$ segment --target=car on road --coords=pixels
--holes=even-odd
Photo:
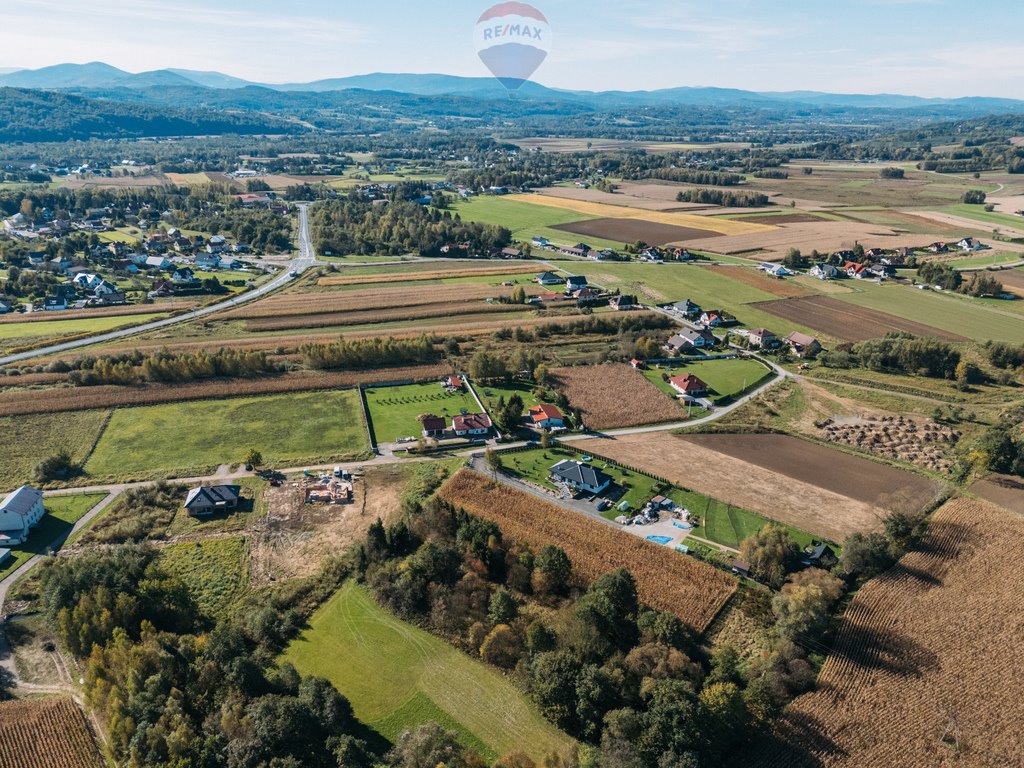
[[[292,278],[298,277],[300,273],[296,270],[292,270],[289,274]]]

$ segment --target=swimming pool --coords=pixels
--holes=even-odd
[[[692,530],[692,526],[688,524],[673,521],[672,525],[677,528],[685,530]]]
[[[673,539],[673,537],[661,535],[653,535],[645,537],[650,541],[660,544],[665,545],[669,544]]]

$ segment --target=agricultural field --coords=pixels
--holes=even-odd
[[[675,401],[669,399],[639,371],[622,364],[555,369],[551,373],[551,380],[564,392],[573,408],[580,410],[584,426],[590,429],[609,429],[631,427],[686,420],[688,413]]]
[[[178,474],[212,469],[219,465],[240,463],[249,449],[259,450],[268,464],[326,461],[364,455],[368,450],[368,438],[357,393],[350,389],[260,397],[197,401],[154,406],[117,409],[85,468],[88,475],[95,478],[170,476]]]
[[[453,212],[457,212],[463,220],[507,227],[515,240],[528,242],[534,237],[544,237],[554,243],[571,245],[580,239],[554,227],[599,217],[537,204],[533,199],[515,199],[505,196],[479,196],[464,200],[460,200],[452,206]],[[624,242],[590,238],[590,244],[599,248],[621,248]]]
[[[283,659],[293,664],[300,673],[326,676],[350,701],[358,718],[392,741],[404,730],[433,720],[457,732],[464,744],[477,750],[489,763],[508,753],[521,750],[538,760],[553,752],[563,753],[573,749],[573,741],[544,720],[524,695],[505,676],[415,626],[405,623],[377,605],[363,587],[350,581],[310,618],[309,627],[287,648]]]
[[[178,543],[165,547],[160,551],[158,563],[169,572],[176,575],[184,584],[204,614],[211,617],[221,615],[231,602],[238,598],[248,584],[248,546],[245,537],[236,536]]]
[[[632,218],[600,218],[559,225],[553,228],[569,235],[582,237],[586,239],[595,238],[622,243],[633,243],[639,241],[661,246],[671,243],[679,243],[702,238],[720,236],[720,234],[710,230],[641,220]],[[563,233],[563,239],[568,236]]]
[[[90,334],[96,334],[131,325],[141,324],[166,317],[162,312],[148,314],[131,314],[103,317],[89,317],[81,319],[69,319],[28,322],[14,322],[0,323],[0,352],[45,341],[59,341],[62,337]]]
[[[422,428],[417,419],[419,415],[430,414],[445,417],[450,422],[453,417],[463,412],[478,413],[480,409],[472,395],[467,391],[448,393],[439,381],[422,384],[416,384],[397,387],[378,387],[364,391],[375,436],[378,442],[393,442],[402,437],[419,437],[422,433]]]
[[[972,493],[985,500],[1017,514],[1024,515],[1024,482],[1019,478],[1006,475],[993,474],[975,483],[970,489]]]
[[[7,768],[103,768],[106,764],[94,740],[92,729],[84,713],[71,697],[61,696],[45,698],[16,700],[0,702],[0,762]]]
[[[673,613],[699,633],[704,631],[736,589],[736,579],[704,563],[584,516],[567,514],[563,508],[507,486],[493,484],[483,476],[469,470],[462,470],[440,489],[439,495],[455,507],[497,523],[510,539],[524,541],[538,548],[552,543],[565,550],[572,561],[575,573],[585,581],[591,581],[608,572],[621,567],[628,569],[635,577],[641,601],[652,607]]]
[[[795,699],[778,725],[774,745],[760,745],[752,765],[768,768],[823,766],[829,768],[881,765],[939,768],[957,766],[1010,766],[1024,762],[1024,749],[1018,725],[1024,714],[1021,700],[1010,681],[1024,676],[1024,655],[1020,651],[1020,620],[1011,607],[1017,603],[1021,569],[1018,558],[1006,556],[1024,546],[1024,518],[986,503],[960,499],[945,505],[933,518],[924,541],[891,570],[864,585],[847,610],[836,645],[820,673],[819,689]]]
[[[32,469],[42,460],[66,450],[76,464],[86,459],[103,430],[109,415],[109,411],[84,411],[72,414],[41,414],[25,416],[0,416],[0,432],[4,437],[4,448],[0,453],[0,489],[10,490],[32,480]]]
[[[895,509],[921,509],[940,495],[941,485],[922,476],[784,435],[688,435],[640,434],[580,441],[575,447],[646,470],[680,485],[825,539],[842,543],[851,532],[878,530],[886,514]]]
[[[763,363],[753,359],[736,359],[693,362],[681,360],[679,364],[660,363],[643,371],[645,377],[668,396],[676,397],[680,393],[664,380],[664,376],[674,377],[689,374],[695,375],[706,383],[711,391],[711,399],[719,403],[732,400],[735,396],[756,385],[773,374]]]
[[[10,574],[34,556],[46,553],[54,542],[70,533],[75,524],[109,494],[100,492],[45,497],[44,502],[46,513],[35,528],[31,530],[28,540],[21,545],[10,547],[11,556],[0,568],[0,578]]]

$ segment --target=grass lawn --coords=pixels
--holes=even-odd
[[[621,250],[624,243],[590,236],[585,237],[571,232],[553,229],[554,226],[590,220],[597,217],[568,210],[513,200],[498,196],[478,196],[465,200],[459,200],[452,207],[453,212],[457,211],[463,220],[507,227],[511,230],[514,239],[528,242],[534,237],[544,237],[554,243],[572,245],[583,240],[594,247]]]
[[[920,290],[892,283],[877,285],[862,283],[850,294],[836,294],[836,298],[853,304],[878,310],[977,340],[994,340],[1015,343],[1024,343],[1024,319],[1011,310],[998,308],[967,297],[943,294]]]
[[[693,529],[694,535],[738,550],[743,540],[753,535],[770,522],[769,519],[755,513],[715,500],[708,499],[702,506],[698,503],[688,507],[693,514],[699,516],[701,525]],[[794,541],[802,548],[808,546],[813,539],[811,535],[791,526],[784,526],[789,532]]]
[[[402,621],[378,606],[362,586],[350,581],[311,617],[309,628],[287,648],[284,656],[300,673],[320,675],[331,681],[350,701],[358,718],[392,741],[405,729],[433,720],[456,731],[467,746],[477,749],[488,763],[512,751],[523,751],[538,761],[552,751],[563,752],[573,747],[573,741],[545,720],[522,693],[505,676],[420,629]]]
[[[982,252],[943,262],[947,265],[958,269],[987,267],[1024,261],[1024,254],[1017,252],[1001,252],[995,249],[994,251]],[[1024,217],[1021,221],[1024,227]],[[998,280],[998,274],[994,275]]]
[[[0,324],[0,341],[29,338],[46,338],[77,334],[98,333],[124,326],[141,324],[148,321],[163,318],[165,314],[155,313],[104,317],[97,317],[77,319],[56,319],[51,321],[8,323]],[[67,314],[73,315],[73,310]]]
[[[245,538],[239,536],[170,545],[161,550],[158,562],[169,572],[179,577],[192,595],[200,609],[208,616],[216,616],[245,589],[247,584],[248,546]]]
[[[185,534],[215,535],[230,532],[241,532],[249,528],[254,520],[266,515],[269,507],[264,493],[269,484],[260,478],[246,478],[231,482],[241,486],[241,499],[238,508],[202,518],[192,517],[182,505],[175,513],[166,530],[166,535],[170,537]]]
[[[465,410],[471,413],[479,413],[479,407],[470,393],[464,392],[452,394],[445,391],[440,382],[395,387],[382,387],[365,390],[371,420],[377,442],[393,442],[402,437],[419,437],[422,433],[422,428],[417,420],[418,415],[429,414],[446,417],[450,423],[452,418]]]
[[[249,449],[259,450],[267,464],[319,462],[364,455],[369,447],[357,392],[346,390],[179,403],[116,410],[94,453],[86,465],[86,472],[93,477],[159,476],[206,469],[222,464],[240,464]]]
[[[989,212],[985,210],[983,205],[972,205],[961,203],[943,209],[943,212],[985,223],[995,228],[1006,227],[1020,229],[1024,229],[1024,217],[996,212]]]
[[[743,391],[745,387],[750,387],[771,375],[771,371],[757,360],[736,359],[732,360],[700,361],[675,365],[665,364],[643,371],[644,375],[661,390],[674,397],[679,393],[661,378],[665,373],[672,377],[688,374],[696,375],[709,385],[713,393],[712,400],[719,402],[733,397]]]
[[[28,540],[22,545],[11,548],[11,557],[0,568],[0,579],[15,570],[35,555],[45,552],[54,540],[70,531],[76,522],[109,494],[101,492],[46,498],[44,502],[46,513],[35,528],[31,530]]]
[[[30,481],[33,468],[42,460],[67,449],[75,463],[83,460],[99,436],[110,411],[94,410],[64,413],[0,417],[0,432],[4,437],[4,446],[0,453],[0,492],[12,489]]]

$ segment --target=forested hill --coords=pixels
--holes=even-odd
[[[95,138],[122,138],[188,136],[236,134],[276,134],[301,132],[307,129],[296,122],[251,112],[245,113],[224,112],[203,108],[171,108],[87,98],[68,94],[12,88],[0,88],[0,143],[76,140]]]

